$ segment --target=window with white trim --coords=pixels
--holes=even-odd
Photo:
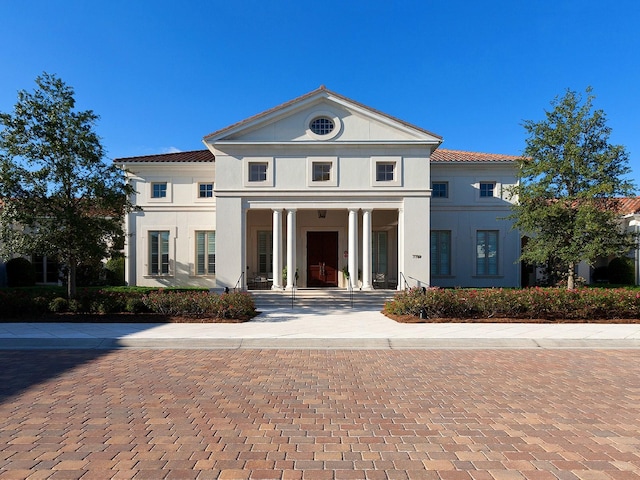
[[[402,186],[402,177],[403,173],[402,168],[403,163],[401,157],[397,156],[371,156],[370,173],[371,187],[393,188]]]
[[[166,198],[167,196],[167,182],[152,182],[151,187],[151,197],[154,198]]]
[[[149,231],[149,275],[169,275],[169,231],[163,230],[161,231]]]
[[[451,231],[447,230],[433,230],[430,235],[430,267],[432,276],[444,276],[451,275]]]
[[[312,169],[312,182],[326,182],[331,181],[332,162],[313,162]]]
[[[495,182],[480,182],[479,187],[479,194],[481,198],[487,198],[494,197],[495,187],[496,186]]]
[[[326,116],[315,117],[309,124],[309,129],[315,134],[321,136],[327,135],[334,131],[335,126],[334,121],[330,118]]]
[[[213,198],[213,187],[214,187],[213,183],[199,183],[198,186],[198,198]]]
[[[249,162],[248,182],[265,182],[267,179],[267,172],[268,162]]]
[[[448,198],[449,196],[448,182],[432,182],[432,198]]]
[[[330,187],[336,187],[338,183],[338,177],[339,173],[338,168],[338,161],[337,157],[329,156],[324,156],[320,157],[315,156],[311,157],[307,157],[306,162],[307,175],[306,178],[307,186],[312,187],[319,187],[323,188]]]
[[[490,276],[494,276],[498,275],[499,246],[498,241],[498,230],[478,230],[476,233],[476,275]]]
[[[395,162],[376,162],[376,182],[393,182],[395,179]]]
[[[35,283],[37,284],[41,283],[50,284],[58,283],[60,275],[60,266],[54,257],[50,256],[36,255],[32,255],[31,259],[35,272]]]
[[[196,247],[195,271],[196,275],[214,275],[215,273],[216,250],[215,231],[195,231]]]

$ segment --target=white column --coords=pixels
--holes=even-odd
[[[282,251],[282,212],[278,209],[274,209],[273,212],[272,236],[273,260],[273,280],[272,289],[282,289],[282,272],[283,266]]]
[[[405,286],[404,281],[406,277],[406,273],[404,267],[404,240],[405,236],[404,231],[404,209],[400,208],[398,211],[398,230],[397,234],[398,240],[398,281],[397,290],[404,290]],[[401,273],[405,273],[405,277],[402,276]]]
[[[364,209],[363,212],[362,243],[362,290],[371,290],[372,288],[371,279],[372,278],[371,251],[372,219],[371,220],[372,210],[370,209]]]
[[[287,290],[293,290],[296,270],[296,209],[287,209],[287,284],[286,286]]]
[[[358,209],[349,209],[348,224],[348,267],[351,283],[354,288],[358,286],[358,260],[357,256],[358,224]]]

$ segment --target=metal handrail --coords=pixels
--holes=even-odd
[[[409,285],[403,273],[404,272],[399,272],[401,279],[404,283],[404,288],[405,290],[409,288]]]
[[[294,304],[296,297],[297,280],[297,276],[298,275],[294,276],[294,280],[291,291],[291,306],[292,310],[294,308]]]
[[[422,282],[421,280],[410,276],[408,277],[416,282],[416,287],[419,287],[423,289],[423,291],[429,288],[430,284],[427,282]],[[409,289],[409,284],[406,278],[402,272],[399,272],[400,274],[401,279],[403,280],[405,289]]]
[[[242,272],[234,288],[234,291],[239,291],[243,290],[244,284],[244,282],[245,272]],[[239,287],[238,287],[240,284],[240,290]]]

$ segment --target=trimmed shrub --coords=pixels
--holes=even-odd
[[[481,318],[487,319],[500,317],[504,318],[560,320],[621,319],[640,318],[640,291],[628,289],[610,289],[584,288],[572,290],[556,288],[543,288],[537,287],[526,289],[448,289],[432,288],[425,291],[421,289],[413,289],[397,293],[393,299],[385,304],[385,311],[392,315],[400,316],[404,315],[421,316],[425,318],[462,318],[466,319]]]
[[[53,313],[61,313],[67,311],[69,307],[69,304],[66,298],[57,297],[50,301],[48,306],[49,310]]]
[[[144,304],[151,312],[174,316],[182,316],[202,318],[240,319],[255,316],[255,304],[250,294],[237,292],[219,295],[214,293],[199,291],[182,292],[170,291],[157,291],[148,293],[141,298]]]
[[[35,270],[33,265],[30,261],[23,257],[18,257],[9,260],[6,264],[7,281],[9,287],[26,287],[35,285]]]
[[[145,305],[142,299],[138,297],[131,297],[126,300],[125,307],[125,311],[129,313],[143,313],[149,311]]]

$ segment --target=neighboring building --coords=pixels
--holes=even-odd
[[[634,250],[629,253],[629,258],[633,260],[635,285],[640,285],[640,197],[632,197],[630,198],[619,198],[619,208],[621,216],[620,222],[623,229],[638,235],[638,244]],[[593,274],[596,268],[608,266],[614,257],[600,258],[592,267],[585,262],[581,262],[577,268],[577,272],[580,277],[585,279],[587,283],[595,283]]]
[[[520,285],[520,235],[506,219],[512,202],[505,189],[517,181],[516,157],[439,149],[442,137],[322,88],[204,137],[207,150],[117,159],[137,192],[131,200],[143,210],[130,213],[125,224],[128,235],[126,282],[131,285],[192,285],[233,288],[238,285],[279,289],[298,287],[347,287],[344,271],[364,290],[376,287],[441,286],[514,287]]]

